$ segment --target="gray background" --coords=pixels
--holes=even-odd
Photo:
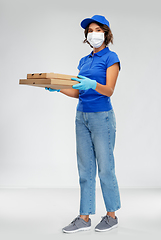
[[[87,45],[82,43],[84,38],[83,29],[79,26],[82,19],[98,14],[104,15],[109,20],[114,37],[114,45],[108,46],[117,53],[121,61],[122,69],[119,76],[114,93],[111,99],[116,116],[117,128],[115,155],[116,173],[120,187],[161,187],[160,138],[161,133],[160,124],[160,70],[161,38],[160,27],[161,19],[159,1],[137,1],[120,0],[110,1],[105,0],[93,1],[76,1],[72,0],[64,1],[39,0],[15,1],[0,0],[0,30],[1,34],[0,41],[0,110],[1,114],[0,121],[0,187],[78,187],[79,182],[77,169],[76,156],[75,127],[75,114],[78,100],[59,93],[51,93],[41,88],[19,85],[19,78],[27,78],[27,73],[51,72],[77,75],[77,66],[80,58],[90,53],[92,49]],[[99,183],[97,176],[97,188]]]

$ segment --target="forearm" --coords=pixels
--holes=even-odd
[[[95,90],[100,93],[104,95],[109,97],[113,94],[113,90],[110,86],[106,85],[103,85],[97,82],[96,89]]]
[[[61,89],[60,92],[68,96],[76,98],[79,98],[79,90],[75,89]]]

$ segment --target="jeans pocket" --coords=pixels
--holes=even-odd
[[[109,127],[110,125],[114,130],[116,133],[116,121],[115,114],[113,110],[113,109],[110,110],[105,112],[106,114],[106,121],[110,122],[109,123]]]
[[[114,111],[112,109],[111,113],[112,117],[112,123],[116,133],[116,119]]]
[[[107,120],[108,122],[109,118],[109,111],[106,111],[104,112],[105,116],[105,120]]]
[[[76,111],[75,122],[76,124],[76,121],[80,120],[81,111],[80,113],[80,111]]]

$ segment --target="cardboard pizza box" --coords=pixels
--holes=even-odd
[[[51,72],[52,73],[37,73],[27,74],[27,79],[36,79],[34,78],[42,79],[40,78],[44,79],[46,78],[53,79],[58,79],[71,80],[72,77],[77,78],[77,76],[62,74],[55,73]]]

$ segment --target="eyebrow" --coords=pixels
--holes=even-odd
[[[100,27],[96,27],[95,29],[102,29]],[[89,30],[94,30],[91,28],[89,28]]]

